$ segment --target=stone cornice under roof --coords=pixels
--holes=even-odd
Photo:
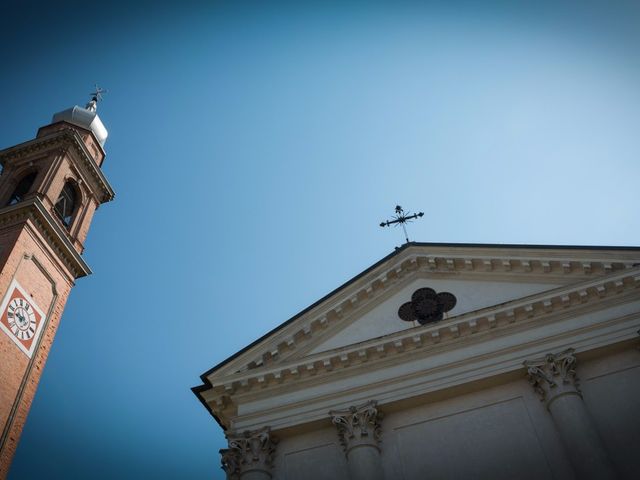
[[[22,202],[0,209],[0,226],[16,224],[29,220],[36,226],[56,255],[75,278],[83,277],[92,273],[88,265],[74,247],[69,238],[68,234],[37,197],[33,197]]]
[[[555,255],[525,255],[487,254],[481,251],[448,253],[438,252],[423,254],[406,251],[392,260],[389,256],[378,270],[364,272],[371,275],[360,275],[252,344],[261,344],[261,351],[253,358],[248,359],[240,366],[232,362],[226,367],[224,362],[203,375],[208,377],[214,371],[224,375],[231,369],[242,367],[254,368],[287,357],[293,352],[311,343],[312,339],[332,325],[341,323],[357,314],[371,302],[417,271],[432,274],[464,274],[470,277],[487,275],[503,281],[521,278],[551,281],[578,281],[582,278],[589,278],[593,275],[603,275],[632,266],[640,257],[640,250],[626,262],[619,258],[583,257],[578,261],[570,255],[561,256]],[[508,249],[512,246],[501,246]]]
[[[582,247],[560,246],[447,244],[410,243],[397,250],[308,308],[225,361],[202,375],[203,385],[191,389],[219,423],[221,423],[202,394],[213,389],[211,374],[216,373],[216,391],[223,383],[224,397],[240,388],[248,387],[253,381],[262,388],[272,379],[279,383],[293,364],[295,372],[307,371],[313,374],[323,370],[329,371],[335,364],[352,363],[354,359],[342,349],[337,357],[326,357],[332,352],[324,352],[313,356],[315,360],[309,365],[310,357],[306,358],[298,365],[287,360],[283,354],[304,343],[317,331],[323,330],[341,317],[341,312],[355,313],[358,305],[396,284],[407,274],[421,269],[431,272],[486,272],[507,274],[569,276],[572,282],[579,282],[578,272],[583,278],[590,278],[577,295],[560,295],[560,300],[547,299],[524,305],[507,307],[494,313],[494,316],[478,317],[478,312],[472,312],[441,322],[436,326],[417,327],[430,333],[428,341],[421,334],[415,339],[415,328],[353,346],[356,360],[365,354],[367,361],[373,355],[386,356],[391,352],[402,351],[420,344],[438,343],[439,339],[457,338],[467,332],[475,332],[487,325],[495,325],[502,322],[513,323],[523,314],[528,318],[539,314],[541,307],[543,313],[548,314],[559,305],[567,306],[567,299],[571,303],[573,298],[590,298],[594,290],[599,299],[602,292],[607,292],[605,277],[609,278],[613,272],[630,269],[640,256],[640,247]],[[261,356],[263,361],[253,362],[251,369],[238,371],[236,361],[259,345],[265,345],[260,349],[268,351]],[[294,322],[301,328],[275,345],[276,350],[270,350],[266,344],[274,344],[273,338],[281,336],[284,330],[289,330]],[[281,361],[276,365],[270,361],[279,354]],[[351,292],[349,287],[357,282],[359,287]],[[411,247],[418,247],[418,253],[411,255]],[[594,288],[591,282],[605,282]],[[587,276],[593,273],[598,274],[598,278]],[[420,255],[427,248],[429,253]],[[362,287],[363,280],[368,286]]]
[[[115,193],[103,173],[89,153],[82,139],[74,127],[70,126],[51,133],[0,151],[0,163],[14,159],[19,159],[26,156],[55,148],[64,148],[70,146],[75,154],[72,158],[76,167],[82,172],[84,177],[90,181],[93,190],[101,203],[113,200]]]
[[[391,357],[409,350],[414,350],[446,341],[461,338],[502,326],[520,323],[529,319],[559,312],[568,312],[576,308],[581,308],[600,300],[631,291],[640,287],[640,268],[636,267],[616,274],[555,289],[505,303],[500,305],[466,313],[432,324],[422,325],[347,346],[330,350],[280,364],[235,373],[223,378],[218,378],[216,384],[223,387],[225,394],[232,394],[241,391],[248,391],[257,386],[264,389],[271,382],[280,384],[289,379],[299,379],[297,375],[303,372],[314,374],[329,372],[338,367],[347,368],[359,364]]]
[[[560,319],[575,316],[626,303],[640,301],[640,266],[603,277],[515,300],[511,302],[450,318],[437,324],[420,326],[344,347],[316,354],[290,362],[238,373],[222,378],[217,378],[214,384],[199,392],[201,400],[223,428],[229,426],[231,419],[238,415],[237,408],[240,404],[260,398],[269,398],[291,392],[291,388],[302,391],[309,386],[317,385],[347,376],[388,369],[401,362],[412,361],[471,345],[476,345],[496,336],[516,335],[520,332],[556,322]],[[637,321],[633,321],[632,336],[638,328]],[[589,331],[594,327],[581,327]]]

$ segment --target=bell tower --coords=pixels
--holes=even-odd
[[[0,268],[0,479],[6,476],[67,300],[76,279],[90,274],[91,270],[81,256],[89,227],[98,206],[113,199],[114,192],[100,169],[105,157],[104,145],[108,133],[96,111],[101,92],[98,88],[92,99],[84,108],[77,106],[55,114],[51,123],[39,129],[34,139],[0,151]]]

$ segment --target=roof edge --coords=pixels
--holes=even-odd
[[[341,290],[376,268],[383,263],[405,250],[410,246],[415,245],[421,245],[414,242],[409,242],[400,247],[396,247],[395,251],[390,253],[368,268],[350,279],[292,317],[277,326],[234,354],[203,373],[200,377],[203,382],[208,383],[207,377],[215,371],[241,355],[259,343],[305,314]]]
[[[200,376],[201,380],[205,383],[208,383],[206,377],[252,348],[265,339],[291,323],[322,303],[332,296],[364,276],[379,266],[408,248],[413,247],[442,247],[465,248],[506,248],[529,249],[537,249],[542,250],[546,249],[563,250],[604,250],[627,251],[636,251],[640,252],[640,247],[630,246],[585,246],[563,245],[509,244],[456,243],[409,242],[407,242],[366,269],[331,291],[315,302],[269,331],[248,345],[226,359],[212,367]]]
[[[292,323],[331,297],[377,268],[384,263],[411,247],[440,247],[463,248],[502,248],[550,250],[589,250],[640,251],[640,246],[606,246],[584,245],[580,246],[570,245],[511,244],[454,243],[434,242],[407,242],[372,265],[328,293],[315,302],[261,336],[234,354],[209,369],[200,376],[202,384],[191,388],[192,391],[221,427],[225,428],[202,396],[203,392],[213,387],[211,383],[207,377],[271,336]]]
[[[636,251],[640,252],[640,246],[616,246],[594,245],[553,245],[531,244],[498,244],[468,243],[426,242],[410,242],[402,246],[437,247],[475,248],[508,248],[531,249],[537,249],[542,250],[546,249],[563,250],[603,250],[626,251]]]

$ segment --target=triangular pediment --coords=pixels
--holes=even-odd
[[[409,365],[419,371],[424,368],[423,360],[437,357],[451,362],[466,351],[479,356],[490,343],[496,355],[505,348],[504,338],[520,341],[523,333],[537,332],[529,341],[546,341],[558,334],[574,337],[576,331],[589,332],[592,317],[583,313],[608,310],[614,322],[625,322],[640,289],[640,247],[567,247],[499,245],[413,244],[402,247],[222,363],[201,375],[203,384],[192,390],[221,424],[229,428],[241,414],[251,423],[253,409],[269,404],[275,391],[288,398],[292,391],[307,388],[304,398],[317,394],[327,382],[334,382],[336,391],[347,388],[354,377],[363,380],[373,369],[380,378],[393,378],[396,367]],[[457,301],[442,319],[422,324],[401,320],[398,308],[411,300],[414,291],[428,287],[436,294],[449,291]],[[406,390],[403,395],[413,394],[410,368],[399,381]],[[238,404],[244,401],[256,401],[249,410],[240,411]],[[582,341],[594,348],[586,335]],[[493,371],[489,362],[487,376]],[[638,326],[631,326],[634,336]]]
[[[314,354],[362,342],[419,326],[419,320],[409,321],[401,319],[398,313],[400,307],[411,301],[413,293],[421,289],[428,288],[437,293],[446,292],[452,294],[456,303],[452,309],[443,313],[443,320],[471,312],[495,306],[560,287],[562,283],[527,282],[517,281],[497,281],[488,279],[458,278],[440,278],[436,275],[420,274],[416,273],[388,294],[377,302],[372,302],[367,311],[363,311],[350,322],[345,322],[343,328],[320,335],[305,348],[301,348],[292,358],[301,357],[307,354]],[[438,323],[433,321],[424,324]]]
[[[401,320],[398,315],[399,306],[411,300],[412,293],[421,288],[430,288],[438,292],[449,292],[456,297],[456,306],[446,313],[442,322],[474,312],[489,310],[525,299],[604,277],[634,267],[640,259],[640,250],[635,248],[599,247],[562,247],[494,245],[436,244],[412,244],[404,246],[234,356],[203,375],[209,383],[216,378],[223,382],[235,376],[272,369],[275,365],[285,364],[324,352],[389,336],[421,325]]]

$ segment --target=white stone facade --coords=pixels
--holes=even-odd
[[[451,245],[410,243],[203,376],[203,385],[193,389],[227,433],[229,448],[222,451],[224,467],[230,479],[422,479],[427,478],[528,479],[636,478],[640,465],[640,335],[640,248]],[[442,320],[424,325],[399,319],[397,311],[417,289],[425,287],[454,294],[458,303]]]

